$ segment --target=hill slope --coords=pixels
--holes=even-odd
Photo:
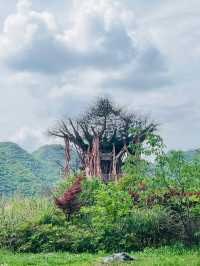
[[[64,165],[64,152],[65,154],[64,148],[62,145],[54,144],[50,145],[46,145],[39,148],[39,149],[32,153],[33,157],[43,163],[48,165],[50,172],[51,170],[55,171],[59,170],[59,174],[60,173],[60,169],[63,169]],[[71,157],[70,168],[73,170],[75,170],[79,168],[80,163],[76,152],[72,149],[71,152]]]
[[[51,187],[56,183],[57,183],[60,178],[62,178],[63,174],[64,158],[64,148],[62,145],[58,145],[54,144],[55,145],[46,145],[39,148],[39,149],[32,153],[33,158],[39,162],[43,165],[42,176],[46,176],[49,183],[49,187]]]
[[[200,159],[200,150],[198,149],[194,150],[185,151],[184,154],[185,158],[189,161],[190,161],[196,158],[196,159]]]
[[[46,145],[39,148],[39,149],[32,153],[33,157],[38,160],[53,163],[57,162],[60,163],[62,166],[64,163],[64,147],[61,145],[54,144],[50,145]]]
[[[0,143],[0,193],[7,194],[12,194],[18,191],[23,194],[27,195],[31,195],[37,191],[41,183],[41,179],[40,173],[42,166],[39,162],[34,159],[31,155],[14,143],[7,142],[3,143]]]
[[[8,142],[0,142],[0,194],[10,195],[14,193],[19,192],[24,195],[33,195],[49,188],[55,185],[61,177],[62,167],[56,162],[60,162],[61,166],[63,164],[64,148],[60,145],[53,145],[45,146],[41,148],[32,154],[30,154],[26,151],[14,143]]]

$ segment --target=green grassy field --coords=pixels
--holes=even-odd
[[[9,252],[5,251],[0,251],[0,266],[27,266],[31,265],[38,266],[46,266],[48,265],[53,266],[57,266],[61,265],[66,266],[70,265],[75,266],[90,266],[88,265],[97,266],[101,265],[101,259],[104,255],[78,254],[60,253],[38,254],[37,255],[31,254],[13,254]],[[142,252],[131,254],[137,257],[137,261],[127,264],[128,263],[118,264],[111,264],[114,265],[124,265],[147,266],[200,266],[200,250],[188,250],[168,248],[161,248],[163,249],[153,250],[148,249]]]

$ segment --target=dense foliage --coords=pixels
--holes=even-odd
[[[134,113],[125,111],[124,108],[118,106],[112,102],[112,100],[106,97],[99,97],[96,102],[91,105],[89,109],[84,112],[76,119],[61,120],[56,127],[49,131],[50,135],[58,137],[64,140],[65,146],[65,176],[69,176],[69,163],[71,159],[71,148],[75,147],[80,159],[81,167],[85,172],[88,177],[98,176],[103,178],[105,181],[116,180],[121,176],[122,170],[123,158],[129,153],[133,154],[136,150],[128,148],[131,143],[144,143],[148,134],[156,131],[157,127],[156,123],[150,122],[148,118]]]
[[[60,184],[51,199],[6,200],[2,200],[2,205],[0,219],[0,241],[1,247],[23,252],[40,252],[63,251],[77,252],[116,251],[126,251],[141,250],[147,247],[157,247],[165,245],[179,244],[190,246],[200,244],[200,163],[198,156],[192,160],[188,160],[183,152],[175,151],[165,154],[164,146],[160,137],[151,133],[143,144],[136,143],[134,147],[128,147],[137,151],[125,159],[124,166],[124,174],[120,181],[105,183],[100,179],[95,177],[91,180],[82,177],[81,172],[78,176],[72,176]]]

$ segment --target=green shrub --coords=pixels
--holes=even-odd
[[[177,238],[178,233],[177,226],[171,221],[171,217],[167,211],[163,208],[157,207],[150,209],[133,207],[133,203],[130,195],[126,192],[120,190],[119,186],[112,184],[102,186],[99,190],[96,191],[95,202],[95,206],[84,207],[81,211],[85,218],[88,227],[94,232],[95,240],[94,246],[98,246],[98,249],[109,251],[116,251],[141,249],[147,246],[164,244],[174,242]]]
[[[198,244],[200,240],[200,165],[198,161],[187,162],[180,153],[174,153],[167,155],[160,155],[153,165],[142,160],[138,163],[132,164],[133,157],[128,161],[128,176],[123,176],[119,183],[110,182],[106,184],[96,177],[90,181],[86,179],[82,182],[82,192],[77,196],[80,206],[68,222],[63,213],[56,208],[52,199],[47,198],[37,199],[32,198],[24,199],[19,197],[9,200],[5,199],[0,201],[0,247],[22,252],[47,252],[58,251],[81,252],[95,252],[100,250],[110,252],[139,250],[149,247],[168,245],[176,243]],[[75,182],[73,176],[61,184],[55,193],[58,197]]]
[[[21,243],[21,235],[20,230],[27,227],[31,224],[36,224],[43,223],[49,219],[54,220],[52,219],[57,219],[57,222],[61,223],[61,220],[56,213],[57,212],[54,207],[50,199],[42,198],[43,199],[30,198],[26,198],[16,197],[11,199],[2,199],[0,202],[1,206],[0,211],[0,247],[3,248],[15,249],[17,242]]]

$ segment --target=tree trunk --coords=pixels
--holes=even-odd
[[[118,180],[117,173],[117,163],[116,154],[115,145],[113,145],[112,160],[112,170],[111,175],[113,180],[117,181]]]
[[[65,154],[64,169],[64,178],[67,178],[69,174],[70,169],[69,164],[71,158],[70,153],[70,142],[68,137],[66,137],[64,138],[65,144]]]

